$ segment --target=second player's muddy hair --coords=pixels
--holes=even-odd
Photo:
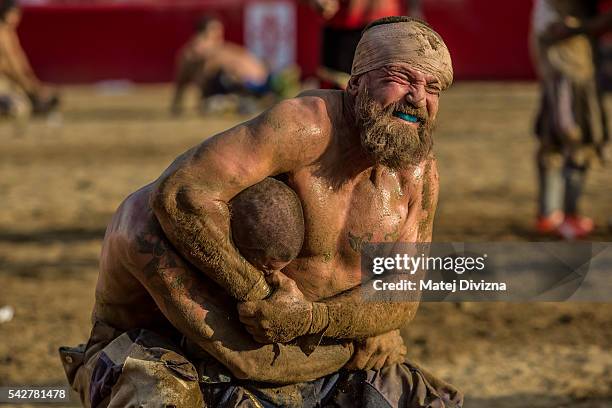
[[[262,181],[244,190],[230,201],[231,211],[232,238],[237,248],[246,259],[250,261],[253,256],[287,262],[297,257],[302,247],[304,236],[304,219],[300,200],[294,191],[282,182],[272,178],[267,178]]]

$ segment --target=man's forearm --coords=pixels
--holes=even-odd
[[[166,245],[156,245],[157,241],[151,241],[145,233],[139,240],[139,244],[143,249],[133,258],[135,275],[145,286],[166,318],[182,333],[226,367],[236,378],[281,384],[308,381],[337,371],[346,364],[352,354],[352,345],[331,344],[319,346],[315,352],[307,356],[298,346],[275,344],[263,345],[255,342],[239,323],[234,310],[234,302],[225,295],[220,294],[216,286],[193,270]],[[150,247],[154,245],[157,249],[151,254]]]
[[[167,180],[161,184],[160,192],[153,196],[150,202],[165,234],[178,250],[183,255],[199,269],[228,292],[231,296],[240,301],[263,299],[269,295],[270,289],[264,278],[263,273],[255,268],[241,256],[230,241],[229,208],[225,202],[210,200],[200,200],[200,207],[194,208],[190,203],[196,201],[185,198],[192,193],[174,187],[171,180]]]
[[[325,327],[323,336],[338,339],[362,339],[379,335],[402,327],[414,317],[419,303],[415,301],[368,301],[367,299],[372,298],[376,292],[369,282],[339,295],[317,304],[314,309],[319,316],[313,316],[320,326]]]
[[[237,378],[255,381],[282,384],[310,381],[335,372],[342,368],[352,357],[352,344],[337,344],[321,345],[312,354],[307,355],[296,345],[270,344],[263,345],[255,342],[243,329],[234,313],[231,313],[200,296],[167,296],[159,307],[176,328],[223,365]],[[211,296],[210,289],[191,283],[190,293],[200,292]],[[183,277],[177,280],[187,283],[188,279]]]
[[[177,328],[196,344],[227,368],[236,378],[254,381],[282,384],[310,381],[340,370],[351,358],[353,350],[352,343],[320,345],[313,353],[306,355],[298,345],[286,344],[260,344],[254,341],[239,323],[235,313],[228,312],[225,308],[215,306],[202,295],[194,296],[196,292],[212,296],[210,287],[205,289],[196,282],[189,291],[191,295],[165,300],[163,308],[165,314]]]
[[[218,361],[228,368],[236,378],[247,380],[279,384],[297,383],[310,381],[338,371],[350,360],[353,352],[353,343],[320,345],[308,356],[296,345],[279,343],[262,345],[253,341],[248,334],[240,331],[237,336],[220,341],[208,340],[201,340],[197,343]]]

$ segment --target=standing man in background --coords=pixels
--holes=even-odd
[[[587,169],[596,158],[603,159],[603,147],[608,138],[607,123],[600,90],[597,85],[597,50],[595,46],[595,36],[610,28],[610,14],[598,15],[597,0],[537,0],[534,6],[532,25],[532,50],[541,83],[542,94],[540,109],[536,121],[535,130],[540,143],[537,153],[537,164],[539,177],[538,216],[536,230],[542,234],[555,233],[566,239],[586,237],[594,228],[593,220],[579,214],[578,202],[583,190]]]

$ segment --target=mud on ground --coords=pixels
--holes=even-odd
[[[156,177],[176,155],[203,139],[244,119],[236,116],[170,118],[165,110],[171,94],[167,86],[129,88],[125,93],[109,93],[93,87],[71,87],[64,90],[65,107],[62,118],[31,123],[17,135],[12,124],[0,121],[0,306],[8,304],[15,308],[14,320],[0,325],[0,384],[59,384],[65,381],[56,352],[57,346],[82,342],[87,339],[101,239],[110,215],[126,195]],[[425,304],[405,333],[410,356],[426,367],[462,388],[468,395],[467,407],[607,407],[612,405],[612,306],[608,304],[563,304],[544,303],[521,305],[493,304]],[[537,100],[536,84],[459,83],[443,96],[439,124],[435,137],[441,177],[441,195],[434,233],[435,241],[526,241],[538,239],[531,230],[535,207],[534,141],[529,130]],[[599,225],[593,240],[612,241],[612,235],[606,225],[612,214],[612,172],[599,166],[590,174],[583,208]]]

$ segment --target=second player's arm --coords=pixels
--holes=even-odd
[[[236,378],[281,384],[309,381],[337,371],[350,359],[353,350],[351,344],[332,344],[319,347],[307,357],[298,346],[278,344],[263,345],[255,342],[243,329],[236,316],[235,305],[216,285],[196,271],[174,252],[173,248],[165,239],[160,237],[159,227],[154,222],[149,224],[149,228],[138,235],[131,246],[130,254],[126,257],[129,270],[147,289],[164,315],[173,325],[179,331],[225,366]]]

